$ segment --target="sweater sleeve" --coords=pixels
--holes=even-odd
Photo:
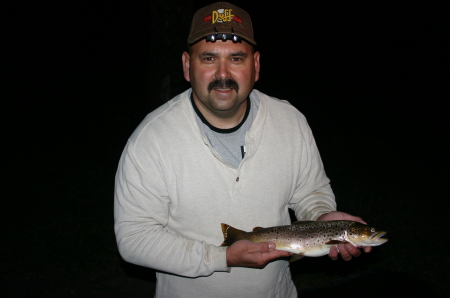
[[[221,247],[197,240],[185,238],[170,231],[167,227],[169,216],[169,208],[171,201],[166,189],[157,157],[146,157],[146,167],[142,166],[137,157],[132,143],[129,141],[121,157],[115,179],[114,216],[116,240],[120,254],[125,261],[135,264],[174,274],[190,277],[207,276],[216,271],[229,271],[226,262],[226,247]],[[153,169],[148,169],[150,164]]]
[[[336,210],[336,206],[335,197],[330,185],[330,180],[326,175],[322,161],[314,138],[311,130],[305,119],[301,122],[302,130],[302,137],[304,141],[302,142],[301,155],[300,173],[297,180],[297,184],[295,192],[290,201],[289,207],[294,210],[298,220],[315,220],[321,215]]]

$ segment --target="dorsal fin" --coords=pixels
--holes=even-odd
[[[256,231],[262,229],[264,228],[258,226],[258,227],[253,228],[253,231]]]
[[[300,224],[304,224],[313,222],[315,221],[296,221],[292,223],[294,224],[292,225]]]

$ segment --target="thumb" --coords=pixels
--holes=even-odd
[[[257,248],[258,247],[259,252],[269,252],[274,251],[276,246],[275,243],[271,242],[262,242],[260,243],[256,243],[258,244]]]

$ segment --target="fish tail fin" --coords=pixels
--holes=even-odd
[[[227,224],[222,223],[222,231],[224,238],[224,242],[220,245],[223,246],[228,246],[239,240],[244,239],[243,235],[247,234],[246,233],[246,232],[235,228]]]

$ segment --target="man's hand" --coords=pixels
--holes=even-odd
[[[278,258],[292,255],[288,252],[276,250],[275,245],[273,242],[254,243],[250,241],[246,240],[241,240],[234,243],[227,248],[226,256],[227,260],[227,265],[230,267],[248,267],[263,268],[271,261]]]
[[[359,248],[354,246],[349,243],[345,244],[338,244],[338,246],[330,248],[329,257],[333,260],[338,260],[339,253],[344,261],[351,261],[352,257],[356,257],[360,256],[361,252]],[[333,211],[322,215],[316,220],[319,221],[344,220],[356,221],[366,225],[367,223],[363,221],[360,217],[354,216],[347,213],[337,211]],[[368,254],[372,249],[372,247],[368,246],[362,249]]]

